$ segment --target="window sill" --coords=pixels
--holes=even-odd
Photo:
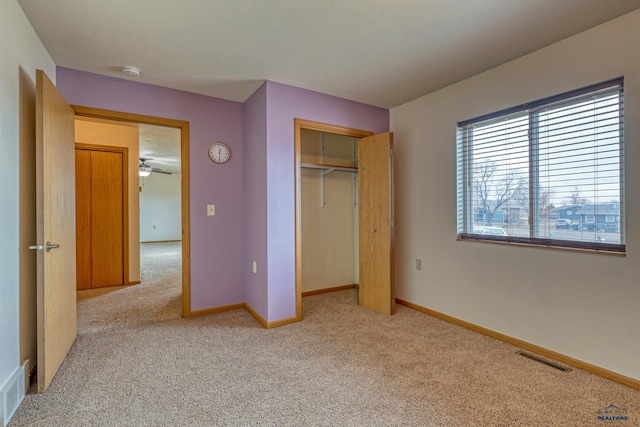
[[[583,248],[560,246],[518,242],[498,240],[483,238],[479,238],[463,237],[460,235],[456,236],[458,241],[494,244],[514,246],[528,247],[576,252],[585,253],[607,255],[612,256],[625,257],[627,252],[625,252],[603,249]]]

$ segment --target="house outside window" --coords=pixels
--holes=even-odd
[[[623,77],[458,123],[457,148],[458,200],[458,240],[486,240],[512,243],[621,252],[625,252],[624,219]],[[504,235],[488,235],[482,232],[487,226],[505,229]]]

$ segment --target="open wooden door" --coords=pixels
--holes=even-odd
[[[392,159],[393,133],[384,133],[363,138],[358,141],[358,176],[359,226],[359,269],[360,273],[359,292],[359,304],[365,307],[386,314],[394,314],[395,308],[393,269],[394,260],[393,247],[394,234],[393,219],[393,166]]]
[[[77,336],[76,301],[76,245],[75,222],[75,185],[74,112],[43,71],[37,69],[36,76],[36,205],[37,235],[38,245],[33,249],[38,249],[37,262],[37,373],[39,393],[46,390]]]

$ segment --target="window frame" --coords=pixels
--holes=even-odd
[[[624,219],[625,212],[624,205],[625,188],[624,173],[624,76],[531,102],[459,122],[457,126],[457,194],[457,204],[458,240],[481,241],[522,245],[600,252],[624,255],[626,250]],[[536,144],[538,143],[536,123],[536,115],[544,108],[563,102],[570,102],[574,97],[578,103],[581,96],[616,90],[620,99],[618,114],[620,129],[618,148],[619,154],[618,166],[620,175],[619,188],[620,207],[619,220],[619,229],[620,243],[603,243],[599,238],[595,241],[572,240],[536,237],[541,223],[537,206],[539,200],[536,195],[540,190],[540,182],[535,175],[536,168],[534,164],[537,160]],[[527,139],[530,154],[528,171],[529,177],[529,216],[529,237],[515,236],[502,236],[473,233],[474,227],[474,210],[469,208],[475,198],[473,187],[473,173],[474,155],[473,134],[470,125],[502,118],[510,120],[513,115],[516,119],[520,114],[528,114],[529,131]],[[591,215],[595,224],[596,220],[595,215]]]

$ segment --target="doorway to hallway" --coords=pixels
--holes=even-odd
[[[190,238],[189,215],[189,123],[184,121],[160,118],[156,117],[77,106],[72,106],[76,115],[76,119],[94,119],[110,121],[121,124],[125,124],[150,128],[171,128],[179,132],[179,197],[180,210],[179,228],[179,238],[181,267],[180,276],[181,304],[182,318],[191,316],[190,291],[190,259],[189,246]],[[136,163],[132,166],[136,176],[138,176],[140,156],[130,155]],[[138,198],[143,185],[134,185],[139,181],[132,179]],[[136,244],[140,244],[139,236]],[[139,250],[133,253],[140,254]],[[134,283],[137,281],[131,281],[127,283]]]

